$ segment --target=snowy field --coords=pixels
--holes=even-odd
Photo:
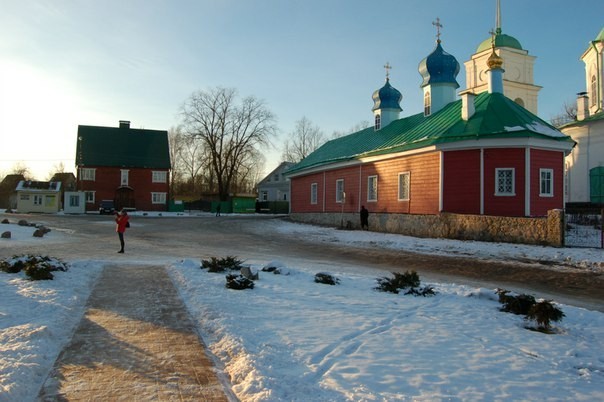
[[[225,288],[225,275],[200,270],[200,261],[180,258],[163,261],[219,367],[230,376],[234,393],[243,401],[393,401],[521,400],[586,401],[604,400],[604,313],[558,304],[566,316],[554,326],[554,335],[528,330],[523,317],[501,312],[494,290],[443,283],[421,283],[433,286],[438,295],[423,298],[375,291],[377,271],[334,264],[327,269],[307,264],[287,266],[268,256],[266,261],[246,261],[256,271],[267,265],[281,265],[281,275],[263,272],[252,290],[235,291]],[[83,314],[83,305],[106,261],[91,261],[83,255],[75,255],[68,272],[57,272],[53,281],[28,282],[23,274],[0,274],[0,401],[33,401],[55,359]],[[421,239],[377,233],[341,231],[271,220],[272,229],[288,235],[303,235],[316,242],[334,242],[346,247],[382,247],[412,249],[431,254],[442,253],[493,259],[542,260],[559,262],[557,269],[604,271],[602,249],[561,249],[517,245]],[[14,238],[0,241],[1,255],[10,255],[21,244],[41,241],[50,246],[74,241],[68,232],[53,231],[41,239],[31,238],[32,229],[9,225]],[[336,286],[313,283],[316,272],[328,272],[341,280]],[[129,264],[147,263],[130,257]]]

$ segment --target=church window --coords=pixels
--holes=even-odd
[[[429,116],[431,113],[431,98],[430,93],[428,90],[424,95],[424,114],[425,116]]]
[[[375,117],[375,130],[380,130],[381,126],[381,116],[380,114],[376,114]]]
[[[597,83],[596,77],[594,74],[591,78],[591,95],[590,93],[591,105],[589,106],[594,106],[596,105]]]
[[[519,98],[516,98],[514,101],[514,102],[523,107],[525,107],[525,103],[524,103],[523,99]]]
[[[368,180],[367,201],[371,202],[372,201],[377,201],[378,180],[378,176],[374,175],[375,176],[370,176],[369,175]]]
[[[399,173],[398,178],[398,201],[408,201],[410,198],[410,172],[402,172],[404,173]]]
[[[551,197],[554,195],[553,190],[553,169],[540,169],[540,197]]]
[[[495,196],[515,196],[515,183],[514,176],[515,168],[497,168],[495,171]]]

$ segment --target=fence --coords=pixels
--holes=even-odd
[[[575,205],[567,207],[565,211],[565,245],[569,247],[583,247],[604,248],[604,208],[593,206],[587,206]]]

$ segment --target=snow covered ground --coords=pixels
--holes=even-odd
[[[604,313],[559,304],[566,316],[554,326],[556,334],[548,335],[526,329],[523,317],[501,312],[494,290],[443,283],[421,283],[434,287],[438,294],[432,297],[416,297],[375,291],[377,271],[335,264],[318,266],[309,263],[287,266],[267,256],[267,260],[247,260],[255,272],[268,264],[281,266],[281,275],[263,272],[252,290],[237,291],[225,288],[225,275],[200,270],[200,261],[180,258],[165,262],[171,276],[219,367],[230,376],[234,392],[241,400],[251,401],[542,400],[604,401]],[[57,272],[53,281],[28,282],[23,274],[0,274],[0,401],[33,400],[60,350],[68,340],[83,312],[83,305],[106,261],[95,261],[76,253],[67,272]],[[604,271],[603,251],[596,249],[559,249],[518,245],[422,239],[367,232],[348,232],[271,220],[266,225],[285,234],[299,234],[318,242],[337,242],[346,247],[371,247],[377,244],[393,248],[412,248],[423,252],[478,256],[482,258],[549,260],[596,272]],[[48,246],[73,240],[69,232],[52,231],[42,239],[31,238],[32,228],[9,225],[14,237],[9,241],[0,241],[0,255],[10,255],[21,243],[42,242]],[[326,271],[340,279],[340,285],[332,286],[314,283],[314,274]],[[133,259],[127,263],[147,263]]]

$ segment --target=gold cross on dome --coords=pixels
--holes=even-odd
[[[389,79],[389,70],[393,68],[392,67],[389,63],[388,61],[383,67],[385,68],[386,72],[386,79]]]
[[[433,25],[436,27],[437,31],[437,41],[440,42],[440,36],[441,34],[440,29],[444,27],[443,26],[440,22],[440,20],[437,16],[436,21],[432,22],[432,26]]]

